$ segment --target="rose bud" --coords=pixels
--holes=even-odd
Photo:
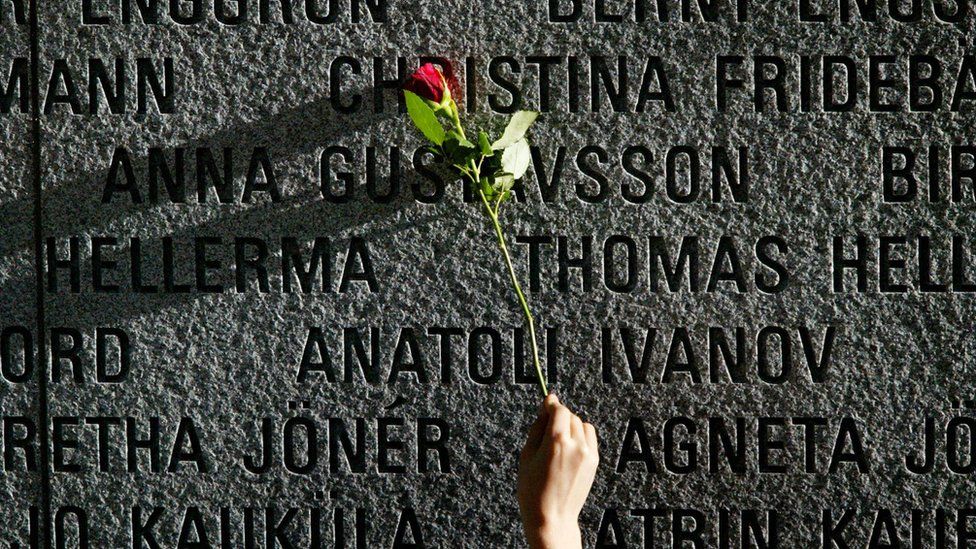
[[[442,73],[451,97],[456,103],[460,103],[462,98],[460,83],[454,72],[452,64],[449,61],[445,60],[441,63]]]
[[[403,85],[403,89],[410,91],[422,98],[444,107],[450,101],[451,95],[447,81],[438,67],[431,63],[426,63],[420,67],[411,75],[407,79]]]

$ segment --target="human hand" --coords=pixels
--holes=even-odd
[[[578,518],[593,483],[599,461],[597,436],[594,426],[584,422],[561,403],[554,394],[549,394],[543,403],[538,417],[530,428],[526,442],[521,452],[518,477],[518,498],[523,524],[531,549],[573,549],[583,547]]]

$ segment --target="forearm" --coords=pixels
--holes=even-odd
[[[541,527],[525,526],[526,536],[530,549],[582,549],[582,537],[578,524],[572,523],[564,525],[553,525]]]

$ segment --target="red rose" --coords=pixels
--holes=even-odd
[[[403,86],[404,89],[410,91],[423,98],[439,104],[443,101],[447,86],[446,80],[438,67],[431,63],[426,63],[419,68],[410,76],[407,79]]]

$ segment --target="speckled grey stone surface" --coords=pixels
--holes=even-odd
[[[30,116],[19,112],[0,117],[0,208],[4,213],[3,227],[0,231],[0,278],[4,290],[0,294],[0,307],[3,329],[9,334],[35,330],[35,295],[33,253],[31,245],[32,217],[29,141]],[[36,455],[28,472],[22,452],[10,451],[11,471],[4,464],[4,473],[0,475],[0,498],[4,503],[0,511],[0,544],[7,547],[16,540],[27,540],[27,509],[39,498],[40,486]],[[14,437],[24,437],[21,418],[37,418],[37,382],[32,379],[26,382],[0,382],[0,408],[11,426],[18,425],[10,434]],[[3,59],[0,63],[5,73],[15,57],[28,55],[29,44],[27,27],[9,26],[9,18],[4,20],[0,43]],[[11,372],[18,375],[24,372],[23,341],[20,335],[11,337]]]
[[[124,263],[132,236],[142,237],[148,257],[159,258],[160,237],[174,236],[182,265],[192,265],[186,242],[200,236],[263,238],[273,247],[282,236],[332,238],[340,249],[354,236],[367,240],[379,287],[374,293],[357,283],[346,293],[284,294],[273,280],[270,293],[158,295],[134,294],[120,268],[121,293],[94,294],[88,277],[81,293],[47,292],[44,302],[47,327],[67,326],[91,336],[98,327],[124,328],[132,340],[132,375],[122,384],[50,383],[48,394],[50,417],[135,417],[143,434],[151,417],[161,417],[164,466],[181,417],[193,418],[210,471],[127,472],[122,430],[111,430],[110,472],[98,471],[95,428],[76,429],[83,449],[70,454],[89,471],[51,474],[51,507],[78,506],[88,511],[92,547],[131,547],[131,508],[165,508],[156,533],[162,547],[176,547],[185,508],[201,508],[211,543],[217,546],[221,506],[239,522],[243,508],[265,509],[322,508],[324,539],[331,542],[332,509],[367,510],[370,547],[390,547],[401,508],[415,508],[428,547],[513,547],[521,545],[515,490],[516,454],[538,401],[533,385],[513,383],[511,330],[522,323],[491,233],[476,204],[465,204],[455,183],[438,204],[418,204],[407,190],[422,181],[409,158],[422,143],[388,92],[383,113],[371,109],[373,57],[383,58],[387,77],[397,56],[438,55],[476,59],[481,97],[469,123],[500,129],[503,117],[490,111],[484,91],[508,96],[487,82],[487,59],[508,54],[522,63],[526,107],[537,107],[536,69],[523,65],[526,55],[580,56],[599,55],[629,58],[633,101],[646,56],[662,56],[677,104],[675,113],[654,104],[645,113],[569,112],[565,90],[553,91],[554,106],[530,133],[549,166],[560,144],[568,150],[559,199],[543,204],[534,167],[525,181],[527,202],[512,204],[503,215],[510,235],[566,235],[578,254],[579,236],[594,236],[594,290],[582,291],[574,273],[570,293],[556,290],[555,251],[545,252],[542,288],[529,295],[541,326],[560,330],[556,391],[600,430],[603,461],[582,525],[591,548],[605,509],[618,509],[630,547],[639,547],[643,533],[630,508],[693,508],[709,515],[708,546],[714,546],[718,509],[778,510],[782,547],[813,547],[820,542],[821,509],[893,509],[906,542],[910,510],[973,506],[973,478],[937,468],[931,475],[910,475],[902,463],[916,448],[921,420],[930,415],[944,426],[954,399],[971,399],[974,374],[973,299],[966,294],[890,295],[831,292],[831,243],[833,235],[931,234],[945,258],[947,232],[972,235],[974,204],[881,204],[880,146],[971,143],[974,121],[971,103],[960,113],[870,113],[862,96],[855,113],[797,113],[795,92],[788,113],[756,112],[745,94],[735,96],[728,112],[717,112],[713,96],[715,55],[777,54],[791,61],[789,85],[795,91],[798,55],[840,54],[855,57],[866,75],[867,55],[929,53],[946,61],[949,73],[973,48],[974,16],[961,23],[800,24],[792,2],[751,5],[749,21],[597,24],[588,2],[581,24],[549,24],[544,1],[479,2],[392,0],[386,23],[334,24],[256,24],[256,2],[249,2],[252,23],[234,27],[208,22],[196,25],[81,25],[81,2],[38,1],[41,78],[50,74],[55,58],[81,69],[90,58],[124,59],[131,72],[138,57],[175,59],[177,90],[175,114],[134,115],[135,88],[127,87],[129,114],[72,115],[61,105],[42,116],[43,235],[56,238],[114,236],[123,243],[111,253]],[[692,383],[680,373],[672,384],[657,383],[667,350],[659,338],[648,385],[601,381],[600,329],[688,327],[706,374],[708,326],[745,327],[752,336],[765,325],[838,329],[828,380],[820,384],[799,373],[784,384]],[[238,199],[251,150],[267,147],[283,194],[276,204],[260,192],[252,204],[197,204],[191,184],[189,204],[133,204],[120,194],[111,205],[99,202],[114,150],[127,148],[143,172],[147,147],[177,150],[233,148]],[[647,262],[646,237],[700,235],[705,251],[722,235],[733,235],[747,273],[748,292],[650,292],[644,268],[634,293],[614,294],[602,284],[602,242],[617,233],[639,241],[639,258]],[[620,199],[620,152],[630,145],[646,146],[659,160],[672,145],[749,147],[751,186],[748,203],[675,204],[658,191],[641,206]],[[0,156],[0,301],[3,325],[33,325],[35,302],[28,114],[0,116],[3,144]],[[628,417],[644,419],[660,470],[661,423],[677,415],[695,419],[700,454],[706,454],[705,417],[747,418],[747,473],[650,473],[635,465],[616,471]],[[400,327],[415,327],[429,380],[403,375],[393,383],[329,383],[322,375],[300,383],[295,376],[309,327],[322,327],[335,365],[342,366],[341,328],[380,327],[385,380]],[[832,440],[841,416],[857,420],[871,469],[860,474],[849,465],[827,474],[828,444],[818,445],[818,473],[803,473],[801,429],[789,436],[786,474],[757,473],[755,417],[827,417],[821,438]],[[256,433],[262,417],[280,425],[295,415],[316,419],[322,451],[311,474],[290,474],[279,465],[263,476],[245,472],[241,456],[256,454]],[[504,373],[497,384],[477,384],[467,376],[467,339],[456,338],[452,382],[440,380],[438,339],[424,334],[429,327],[496,328],[502,333]],[[1,477],[0,546],[26,537],[25,507],[39,501],[39,476],[15,471]],[[327,418],[366,418],[366,473],[329,472]],[[346,205],[325,202],[319,190],[319,155],[332,144],[353,150],[357,195]],[[389,204],[373,204],[364,193],[366,146],[377,146],[384,161],[391,145],[402,148],[401,195]],[[756,291],[751,273],[761,272],[751,248],[762,235],[780,235],[788,244],[788,290],[772,295]],[[417,472],[415,418],[442,418],[450,427],[450,472]],[[590,205],[575,198],[574,185],[589,184],[573,163],[577,150],[591,144],[608,150],[611,199]],[[363,71],[344,88],[363,92],[366,108],[355,114],[337,113],[329,103],[329,65],[341,54],[360,59]],[[377,472],[377,417],[403,417],[405,474]],[[0,385],[3,415],[37,414],[36,384]],[[27,29],[3,22],[0,67],[27,53]],[[867,543],[872,514],[851,526],[850,542]],[[525,273],[528,248],[513,244],[516,266]],[[294,540],[308,545],[308,526],[293,529]],[[147,279],[161,276],[155,258],[145,266]],[[293,411],[288,403],[305,400],[310,407]],[[583,79],[583,105],[589,105],[588,80]],[[87,99],[84,71],[76,82]],[[618,368],[624,351],[614,342]]]

